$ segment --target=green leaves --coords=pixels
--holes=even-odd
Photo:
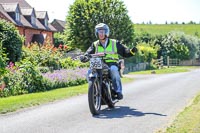
[[[146,32],[144,32],[140,34],[136,34],[135,40],[134,41],[134,45],[138,45],[137,44],[142,42],[149,43],[153,42],[161,47],[159,51],[158,52],[158,57],[162,56],[165,57],[170,56],[170,58],[177,58],[183,60],[198,58],[199,54],[200,40],[199,38],[194,36],[188,35],[182,32],[176,32],[172,31],[165,35],[153,35]]]
[[[3,75],[7,72],[6,67],[7,56],[4,52],[4,50],[2,46],[2,44],[0,41],[0,82],[1,84],[1,79]]]
[[[165,57],[167,55],[171,57],[172,58],[177,58],[182,60],[187,59],[191,59],[195,58],[196,55],[200,44],[200,40],[196,37],[188,36],[190,35],[185,35],[184,33],[180,32],[171,32],[163,39],[162,43],[161,48],[162,46],[162,53]]]
[[[5,49],[5,53],[7,53],[7,57],[8,57],[10,61],[15,62],[19,60],[21,56],[22,42],[23,39],[22,38],[18,32],[14,25],[2,19],[0,21],[0,40],[2,41],[2,45]]]
[[[75,48],[79,48],[83,50],[85,50],[90,46],[93,41],[98,40],[95,36],[95,31],[94,27],[99,23],[105,23],[109,26],[111,31],[110,38],[118,39],[119,40],[123,43],[127,45],[131,44],[133,40],[133,33],[134,31],[131,20],[127,14],[128,12],[124,4],[121,0],[103,0],[105,1],[99,0],[76,0],[73,5],[71,5],[68,15],[66,19],[68,25],[66,28],[66,32],[65,30],[67,44],[72,46]]]

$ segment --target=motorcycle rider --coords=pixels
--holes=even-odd
[[[129,57],[134,56],[137,51],[137,49],[138,48],[134,47],[131,49],[128,48],[121,44],[120,41],[114,39],[110,39],[109,36],[110,30],[107,24],[101,23],[100,23],[95,26],[95,35],[98,39],[97,41],[93,42],[86,52],[85,52],[84,56],[81,56],[80,59],[83,62],[87,62],[88,60],[87,55],[90,54],[99,53],[103,52],[106,53],[106,57],[111,57],[115,59],[119,59],[119,55],[121,55],[123,57]],[[117,95],[117,99],[121,100],[122,98],[123,100],[122,87],[120,75],[118,69],[119,69],[118,66],[117,60],[116,60],[109,59],[105,61],[108,66],[109,66],[110,70],[110,74],[111,76],[114,89]],[[88,76],[90,72],[91,71],[88,71]]]

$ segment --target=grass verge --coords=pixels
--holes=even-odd
[[[60,100],[74,96],[76,96],[82,94],[86,94],[87,92],[88,85],[86,84],[82,85],[81,85],[73,87],[62,88],[45,92],[36,93],[21,95],[17,96],[13,96],[5,98],[0,98],[0,114],[3,114],[16,111],[21,109],[30,107],[43,104],[50,102],[57,101],[55,100]],[[133,81],[133,79],[131,78],[122,78],[122,82],[125,83]]]
[[[128,74],[153,74],[151,73],[160,74],[175,73],[182,72],[187,72],[191,70],[192,69],[198,68],[200,67],[190,66],[174,66],[172,67],[167,68],[165,66],[163,69],[151,70],[142,71],[132,72]]]
[[[197,95],[192,104],[184,109],[176,118],[172,124],[164,131],[160,131],[160,132],[169,133],[200,133],[200,94],[198,95]]]

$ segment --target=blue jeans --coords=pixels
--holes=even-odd
[[[118,92],[122,94],[122,88],[121,79],[119,74],[118,67],[115,65],[111,65],[110,68],[110,73],[113,85],[115,91],[118,93]],[[87,75],[87,79],[89,83],[89,77],[88,79],[90,72],[91,74],[91,70],[89,68]]]

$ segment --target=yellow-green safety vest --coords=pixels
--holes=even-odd
[[[95,49],[95,53],[106,53],[106,55],[105,59],[108,57],[107,61],[106,59],[105,61],[106,63],[113,62],[117,62],[119,59],[119,55],[118,57],[117,51],[116,40],[112,39],[110,39],[108,46],[105,48],[101,46],[99,40],[95,41],[94,43]],[[109,58],[113,58],[115,60],[109,59]]]

